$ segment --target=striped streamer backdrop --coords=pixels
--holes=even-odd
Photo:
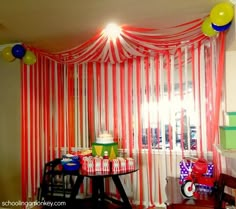
[[[190,47],[186,45],[177,49],[174,53],[167,51],[152,56],[132,58],[120,63],[112,64],[108,62],[101,63],[95,62],[90,62],[82,64],[62,64],[46,57],[42,54],[36,52],[37,58],[37,64],[30,66],[22,64],[21,76],[22,82],[22,199],[35,198],[41,180],[44,163],[62,155],[81,149],[90,148],[96,137],[101,130],[107,130],[114,135],[114,140],[118,142],[120,150],[124,150],[127,155],[134,157],[139,167],[139,171],[131,176],[123,177],[122,181],[127,192],[134,203],[149,206],[162,205],[165,200],[165,177],[170,176],[179,176],[178,164],[184,155],[193,154],[206,157],[207,152],[213,152],[215,164],[220,168],[219,159],[212,146],[217,138],[217,126],[220,115],[220,103],[224,57],[224,33],[218,38],[208,41],[200,42]],[[184,149],[184,132],[185,114],[194,114],[197,133],[197,150]],[[180,115],[179,123],[181,139],[179,151],[175,140],[176,124],[175,115],[177,111]],[[158,137],[157,144],[153,147],[153,130],[155,130]],[[110,185],[110,193],[116,195],[114,188]],[[167,124],[168,139],[163,135],[166,131]],[[165,145],[165,140],[169,140],[169,148]],[[190,146],[190,140],[188,136],[186,141]],[[144,134],[146,142],[143,141]]]

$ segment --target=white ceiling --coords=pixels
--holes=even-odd
[[[137,27],[154,28],[159,28],[172,26],[193,20],[197,18],[202,18],[209,14],[211,9],[219,2],[226,2],[221,0],[131,0],[52,0],[42,0],[38,1],[30,0],[9,0],[0,2],[0,44],[14,43],[19,42],[26,43],[45,50],[52,51],[61,51],[78,45],[89,39],[106,26],[110,22],[114,22],[120,25],[128,25]]]

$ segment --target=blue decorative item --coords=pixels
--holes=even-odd
[[[221,32],[226,30],[229,29],[230,25],[231,26],[232,21],[227,24],[222,26],[218,26],[212,23],[212,28],[216,31]]]
[[[63,158],[61,161],[61,163],[63,166],[68,163],[73,162],[73,160],[68,158]]]
[[[62,165],[64,170],[71,171],[75,171],[79,169],[80,167],[79,157],[75,155],[67,154],[65,155],[63,155],[63,160],[62,158],[61,163]]]
[[[17,44],[13,46],[12,49],[12,53],[15,58],[19,58],[19,59],[23,58],[26,52],[25,48],[20,44]]]
[[[79,169],[80,168],[80,164],[77,160],[77,162],[71,161],[73,162],[70,162],[63,164],[63,168],[68,171],[74,171]]]
[[[76,155],[67,154],[62,156],[64,160],[65,159],[77,160],[80,158]]]

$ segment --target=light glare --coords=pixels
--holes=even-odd
[[[104,30],[104,34],[110,39],[114,40],[119,36],[121,32],[121,28],[115,24],[113,23],[109,23],[111,24],[108,24]]]

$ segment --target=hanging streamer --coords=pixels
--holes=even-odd
[[[83,45],[81,57],[82,61],[96,57],[97,61],[106,60],[106,63],[72,63],[72,59],[69,64],[53,61],[53,57],[45,58],[46,54],[37,53],[37,63],[29,68],[23,65],[21,73],[22,79],[22,95],[21,99],[22,109],[22,160],[22,182],[26,183],[22,188],[22,199],[33,197],[42,177],[42,171],[44,163],[56,157],[61,157],[62,152],[88,148],[101,130],[105,128],[114,133],[114,140],[119,143],[119,148],[135,158],[140,170],[130,178],[131,182],[125,181],[125,186],[134,181],[131,189],[137,197],[133,201],[138,200],[140,205],[155,206],[159,203],[162,204],[165,197],[163,179],[170,174],[177,175],[176,168],[170,169],[162,169],[167,165],[175,164],[177,159],[174,148],[176,148],[175,133],[176,122],[174,116],[176,109],[171,103],[175,104],[176,94],[182,103],[186,101],[187,77],[193,82],[192,92],[193,96],[191,100],[196,110],[200,108],[197,118],[206,127],[198,130],[199,142],[206,140],[204,133],[211,138],[217,139],[217,125],[219,118],[220,98],[221,94],[222,82],[217,81],[217,89],[214,81],[213,72],[215,68],[212,57],[218,55],[212,55],[211,61],[205,58],[217,52],[210,50],[200,56],[200,47],[195,48],[195,41],[201,40],[200,46],[208,39],[196,35],[195,25],[200,24],[200,20],[188,25],[194,40],[183,46],[180,40],[183,36],[184,32],[169,37],[170,49],[167,44],[164,48],[158,48],[158,38],[165,38],[159,36],[152,31],[147,35],[156,41],[152,47],[152,40],[146,41],[143,29],[139,32],[132,30],[123,32],[122,37],[111,44],[102,36],[98,36],[99,40],[94,40]],[[181,127],[182,156],[184,156],[183,140],[185,113],[182,106],[180,119]],[[217,76],[222,76],[224,58],[221,52]],[[207,108],[202,96],[212,103],[216,103],[214,113]],[[165,147],[165,128],[168,124],[168,133],[170,148]],[[80,192],[89,193],[91,189],[89,182],[81,188]],[[188,62],[192,62],[192,79],[186,70]],[[209,115],[214,117],[214,123],[201,121]],[[208,143],[207,148],[202,150],[199,145],[200,152],[211,151],[213,143]],[[191,56],[187,55],[183,56],[181,49],[191,52]],[[114,188],[109,184],[105,187],[112,193]],[[69,53],[59,57],[64,59],[73,55]],[[200,90],[200,85],[204,81],[206,89]],[[131,57],[134,52],[143,56],[141,57]],[[178,43],[177,52],[171,45]],[[110,61],[116,62],[118,60],[123,63],[110,64]],[[92,53],[98,50],[99,54],[94,57]],[[149,49],[154,50],[152,56],[148,53]],[[100,47],[106,47],[106,51],[102,52]],[[78,51],[74,47],[73,52],[79,55]],[[220,42],[224,42],[224,38],[220,36]],[[202,64],[198,61],[202,59],[206,60]],[[224,45],[221,45],[220,49],[224,51]],[[206,68],[205,78],[202,74]],[[214,132],[210,133],[213,125]],[[137,47],[138,42],[143,44]],[[128,56],[130,59],[124,62]],[[179,89],[175,88],[178,83]],[[212,79],[207,78],[212,75]],[[204,94],[205,90],[209,91]],[[179,40],[175,39],[179,36]]]

